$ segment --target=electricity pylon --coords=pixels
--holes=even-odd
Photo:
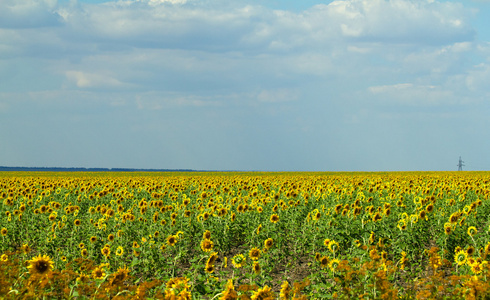
[[[462,167],[464,166],[464,160],[463,162],[460,155],[459,160],[458,167],[458,171],[462,171]]]

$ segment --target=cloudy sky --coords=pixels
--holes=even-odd
[[[77,0],[0,0],[0,166],[59,167],[151,168],[214,170],[313,171],[376,171],[457,170],[459,155],[465,160],[465,170],[490,170],[490,1],[396,0],[338,0],[334,1],[292,0]]]

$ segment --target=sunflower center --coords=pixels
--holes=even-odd
[[[41,261],[37,262],[37,263],[35,267],[38,272],[41,273],[41,274],[46,272],[49,268],[49,264],[45,261]]]

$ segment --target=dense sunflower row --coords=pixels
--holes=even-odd
[[[247,298],[262,299],[278,297],[282,299],[364,295],[368,298],[423,295],[427,293],[447,297],[475,294],[484,289],[489,268],[487,258],[490,253],[490,201],[490,180],[485,172],[428,172],[424,173],[1,173],[0,180],[1,287],[0,294],[16,295],[24,288],[26,293],[42,290],[53,293],[57,289],[52,283],[62,277],[69,293],[130,296],[146,294],[152,297],[180,297],[184,299],[219,296],[223,299]],[[428,278],[451,287],[438,290]],[[6,271],[16,263],[20,264],[16,275]],[[23,272],[44,280],[39,281],[22,276]],[[34,282],[41,282],[41,286],[33,286]]]

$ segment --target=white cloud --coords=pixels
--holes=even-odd
[[[60,16],[55,11],[57,4],[57,0],[2,0],[0,3],[0,28],[27,28],[49,26],[60,24]]]
[[[259,93],[257,97],[258,100],[262,102],[270,102],[274,103],[279,102],[285,102],[294,101],[298,99],[300,94],[298,90],[297,90],[285,88],[282,89],[264,90]]]
[[[77,87],[82,88],[110,88],[119,87],[123,85],[123,83],[116,79],[110,76],[102,74],[90,73],[79,71],[66,71],[66,76],[69,81],[74,82]]]
[[[452,91],[439,86],[429,85],[423,85],[408,83],[398,83],[400,84],[377,86],[372,86],[368,88],[368,91],[375,96],[375,102],[391,105],[390,104],[425,107],[430,106],[445,106],[457,104],[459,102]]]

